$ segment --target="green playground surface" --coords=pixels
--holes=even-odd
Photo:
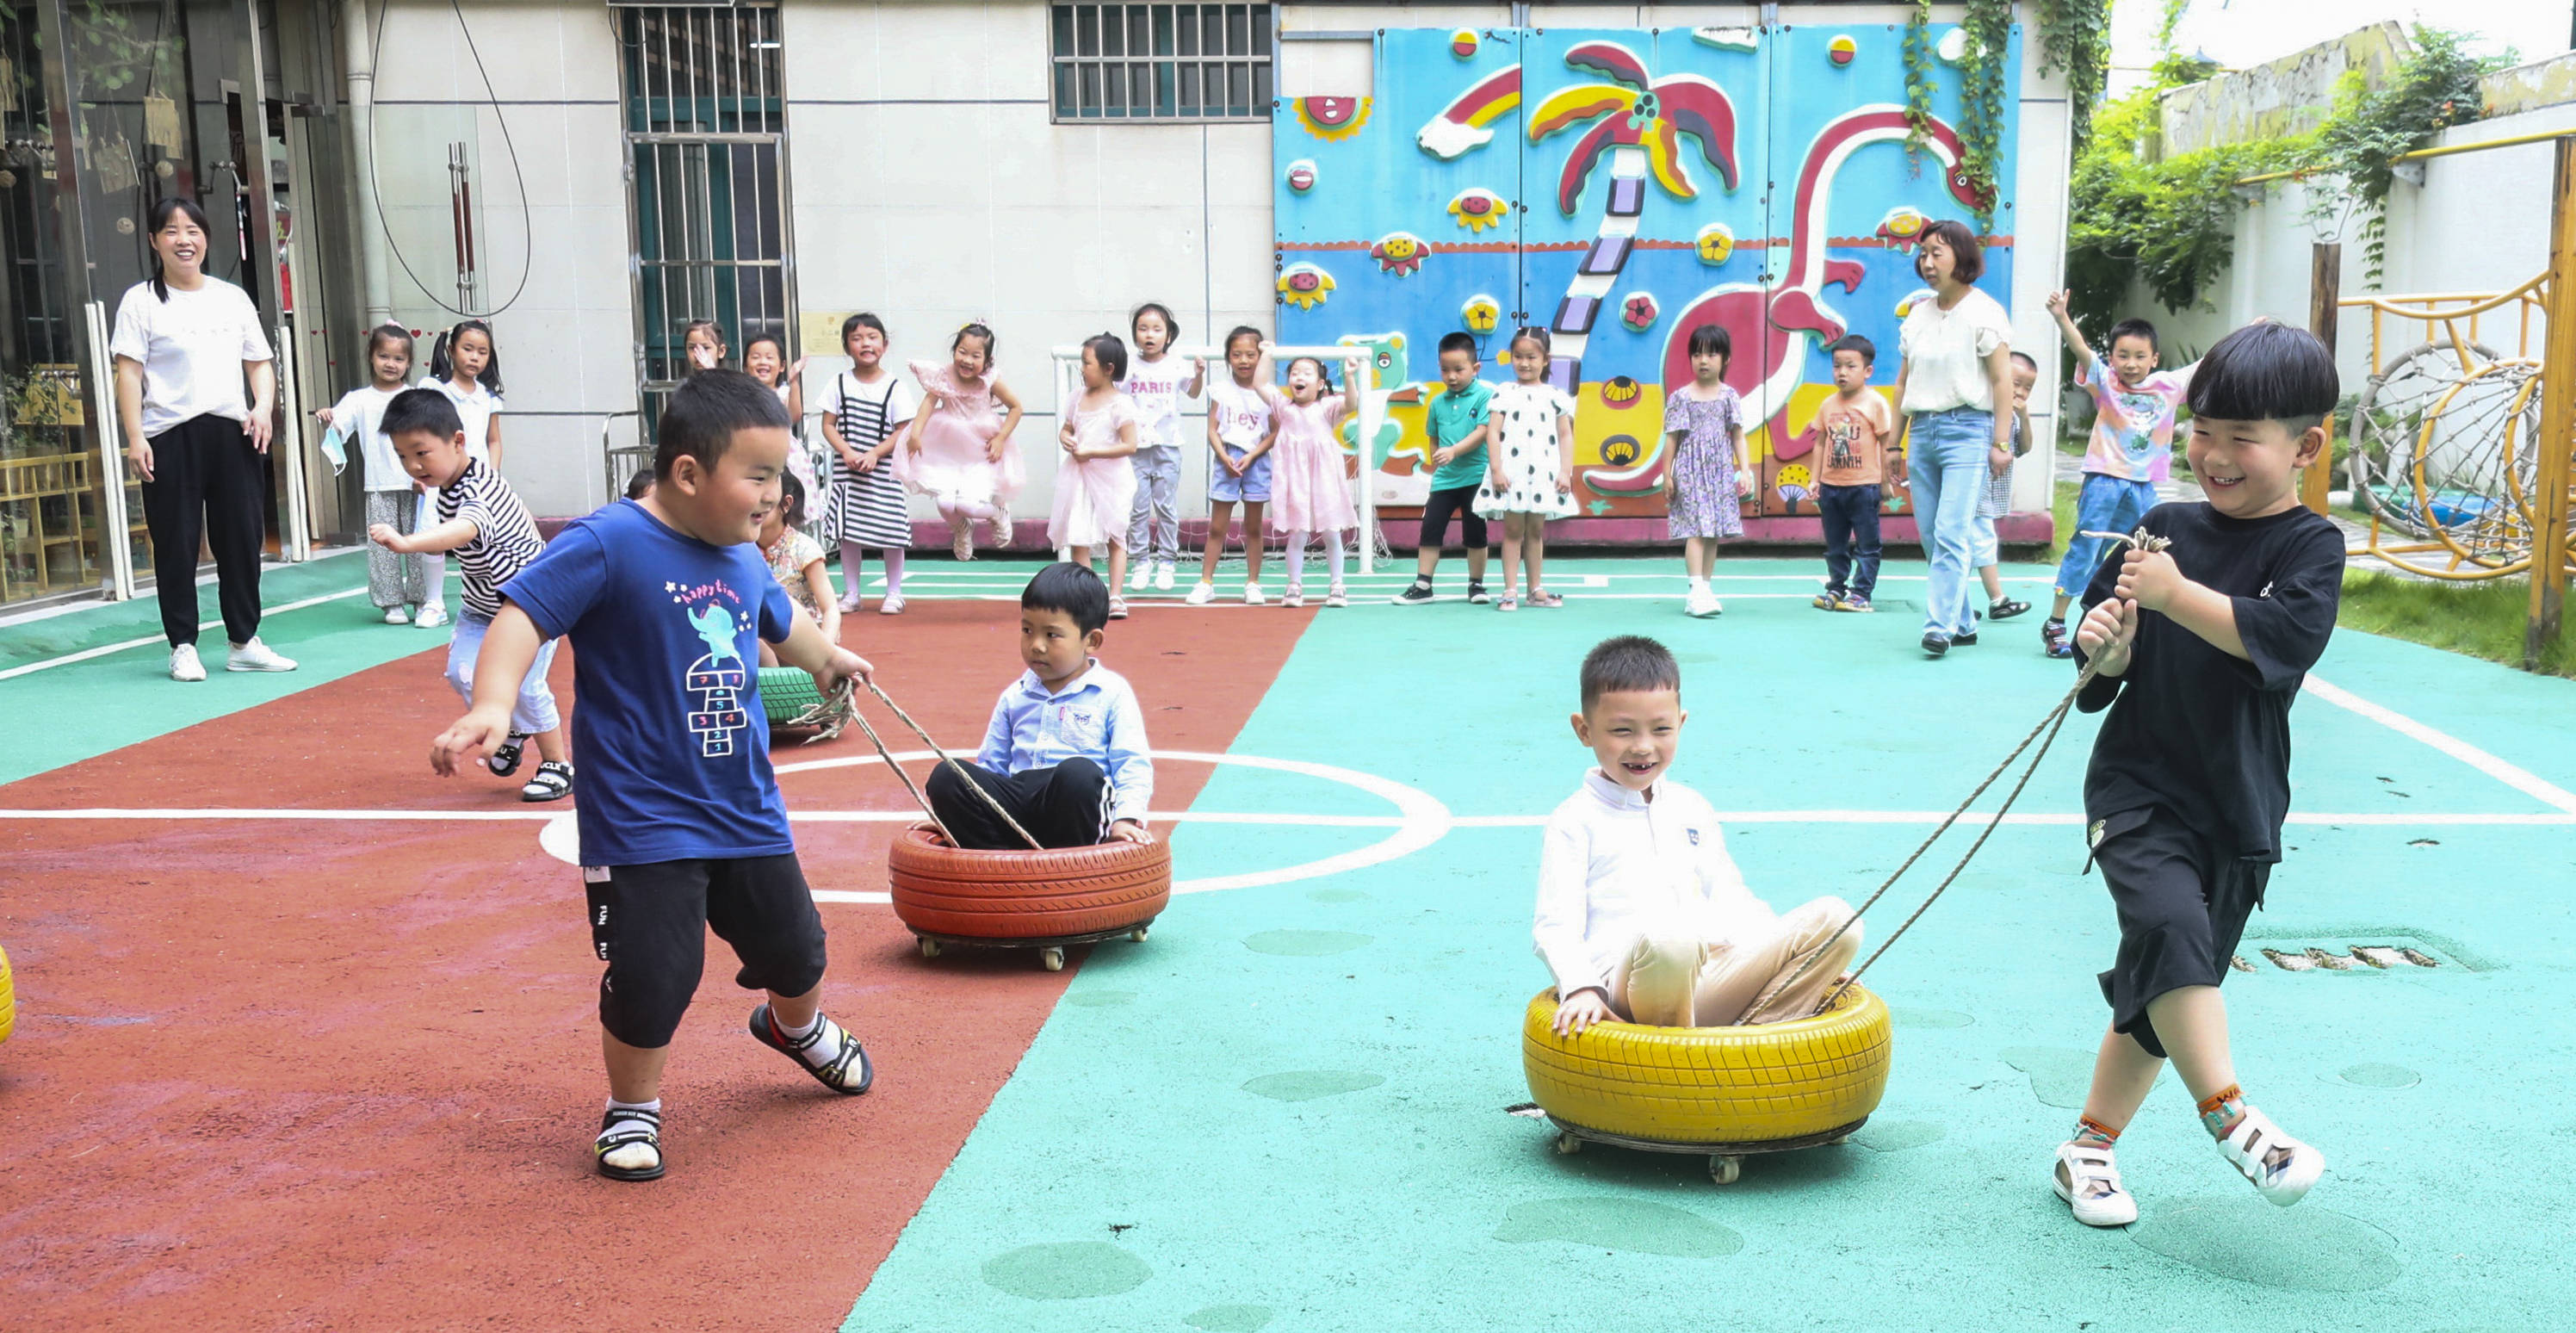
[[[1184,822],[1173,837],[1182,879],[1292,874],[1278,882],[1177,896],[1145,945],[1101,945],[847,1319],[847,1330],[1060,1329],[1894,1329],[2523,1328],[2576,1325],[2576,1303],[2546,1282],[2576,1165],[2576,1112],[2566,1108],[2576,840],[2576,686],[2371,636],[2340,634],[2317,675],[2348,697],[2442,733],[2453,753],[2317,696],[2297,705],[2293,849],[2243,950],[2258,968],[2229,982],[2242,1080],[2263,1107],[2329,1154],[2326,1181],[2298,1208],[2273,1208],[2218,1159],[2170,1075],[2122,1144],[2141,1223],[2101,1232],[2071,1222],[2044,1175],[2080,1104],[2104,1013],[2094,979],[2116,940],[2107,897],[2081,869],[2080,779],[2095,723],[2073,719],[2018,809],[2061,822],[2009,824],[1868,980],[1895,1007],[1897,1052],[1885,1103],[1848,1145],[1748,1159],[1738,1184],[1713,1186],[1702,1159],[1594,1148],[1561,1157],[1543,1123],[1505,1113],[1527,1099],[1518,1046],[1522,1008],[1546,977],[1528,942],[1538,825],[1589,763],[1566,726],[1580,652],[1612,632],[1656,633],[1682,657],[1690,721],[1676,773],[1730,814],[1815,812],[1789,820],[1731,819],[1729,841],[1755,889],[1782,907],[1827,892],[1858,901],[1929,831],[1916,812],[1946,813],[2060,696],[2070,669],[2040,657],[2028,618],[1934,663],[1913,649],[1920,565],[1894,564],[1877,617],[1815,613],[1809,561],[1724,559],[1722,618],[1684,620],[1669,562],[1570,560],[1551,564],[1562,612],[1370,607],[1319,615],[1234,747],[1233,756],[1325,766],[1412,789],[1400,803],[1329,771],[1221,765],[1193,813],[1333,816],[1320,824]],[[2413,940],[2443,965],[2399,971],[2281,971],[2258,949]],[[1870,917],[1874,935],[1894,927],[1967,843],[1956,831]],[[1428,845],[1358,866],[1391,837]],[[958,591],[1007,581],[957,574]]]

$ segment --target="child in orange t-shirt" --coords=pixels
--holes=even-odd
[[[1852,333],[1831,344],[1832,378],[1837,392],[1819,407],[1814,427],[1818,441],[1818,509],[1822,519],[1828,577],[1826,589],[1812,600],[1816,609],[1868,613],[1881,559],[1880,518],[1886,456],[1896,448],[1897,430],[1887,398],[1868,388],[1875,361],[1875,346],[1868,338]]]

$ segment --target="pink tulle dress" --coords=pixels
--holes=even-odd
[[[1079,459],[1061,453],[1048,532],[1050,545],[1058,548],[1124,545],[1127,540],[1136,486],[1132,455]],[[1117,393],[1102,407],[1085,410],[1076,399],[1066,410],[1078,446],[1084,449],[1115,447],[1122,426],[1143,426],[1136,403],[1124,393]]]
[[[989,458],[989,445],[1002,424],[992,391],[995,380],[988,374],[981,387],[969,391],[958,387],[953,364],[916,360],[908,366],[926,394],[939,396],[939,407],[924,414],[917,427],[919,453],[907,444],[893,454],[895,475],[912,490],[945,503],[970,505],[1006,501],[1019,491],[1026,477],[1016,441],[1006,446],[998,464]]]
[[[1347,407],[1346,397],[1335,392],[1302,407],[1284,394],[1275,399],[1279,433],[1272,449],[1272,497],[1267,523],[1273,533],[1342,531],[1356,528],[1358,522],[1346,470],[1346,459],[1333,433]]]

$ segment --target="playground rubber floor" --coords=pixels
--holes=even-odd
[[[1594,1148],[1559,1156],[1543,1123],[1520,1117],[1519,1016],[1546,976],[1527,939],[1539,825],[1589,762],[1567,727],[1580,653],[1608,633],[1655,633],[1681,656],[1691,713],[1676,773],[1718,806],[1752,887],[1782,908],[1824,892],[1862,899],[2060,697],[2071,673],[2037,654],[2035,615],[1933,663],[1915,651],[1922,565],[1892,561],[1875,617],[1815,613],[1810,561],[1725,559],[1719,619],[1685,620],[1672,561],[1558,560],[1559,612],[1385,606],[1401,574],[1358,580],[1350,610],[1140,605],[1103,652],[1145,698],[1181,889],[1145,944],[1107,943],[1049,975],[1022,954],[919,955],[882,903],[884,846],[907,804],[859,734],[776,755],[834,948],[826,1004],[868,1042],[882,1072],[866,1098],[834,1099],[747,1038],[721,944],[674,1052],[666,1180],[621,1187],[588,1173],[600,1081],[576,875],[540,845],[552,808],[519,806],[500,782],[430,778],[426,740],[457,708],[438,676],[443,635],[368,624],[362,595],[277,613],[263,633],[307,670],[174,686],[149,645],[0,679],[11,730],[0,798],[0,937],[18,971],[19,1032],[0,1052],[0,1304],[35,1327],[631,1327],[896,1330],[1869,1329],[2520,1329],[2576,1325],[2555,1271],[2576,1164],[2568,1002],[2576,952],[2576,685],[2346,632],[2296,708],[2291,847],[2228,987],[2240,1073],[2255,1102],[2329,1155],[2327,1178],[2297,1209],[2271,1208],[2216,1158],[2170,1077],[2122,1143],[2142,1222],[2106,1232],[2074,1225],[2044,1181],[2084,1090],[2114,923],[2082,860],[2079,783],[2094,724],[2079,715],[1972,868],[1868,977],[1898,1022],[1887,1100],[1847,1145],[1747,1159],[1737,1184],[1713,1186],[1702,1159]],[[942,740],[969,746],[1013,664],[1009,626],[1025,564],[918,562],[905,618],[851,617],[844,635]],[[150,632],[62,625],[0,629],[0,670]],[[2288,972],[2262,952],[2408,943],[2439,966]],[[1868,918],[1883,939],[1967,846],[1955,831]],[[364,574],[351,564],[272,576],[272,604],[327,595]],[[2045,592],[2046,570],[2012,566],[2019,595]]]

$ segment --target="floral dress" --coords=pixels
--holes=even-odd
[[[1479,517],[1492,518],[1515,511],[1555,519],[1576,513],[1575,497],[1558,489],[1560,456],[1556,423],[1559,416],[1571,416],[1575,409],[1573,398],[1549,385],[1514,383],[1496,389],[1490,402],[1488,422],[1494,432],[1488,452],[1504,479],[1504,489],[1496,491],[1491,475],[1479,486],[1472,505]]]
[[[766,551],[774,578],[797,606],[818,623],[822,618],[806,576],[807,567],[824,559],[824,552],[816,541],[796,528],[784,528],[778,542]]]
[[[1666,400],[1664,428],[1667,435],[1681,434],[1672,462],[1668,522],[1668,535],[1675,539],[1736,537],[1742,535],[1741,502],[1737,489],[1734,433],[1743,428],[1741,399],[1731,386],[1721,385],[1713,399],[1694,398],[1687,388],[1675,390]]]

